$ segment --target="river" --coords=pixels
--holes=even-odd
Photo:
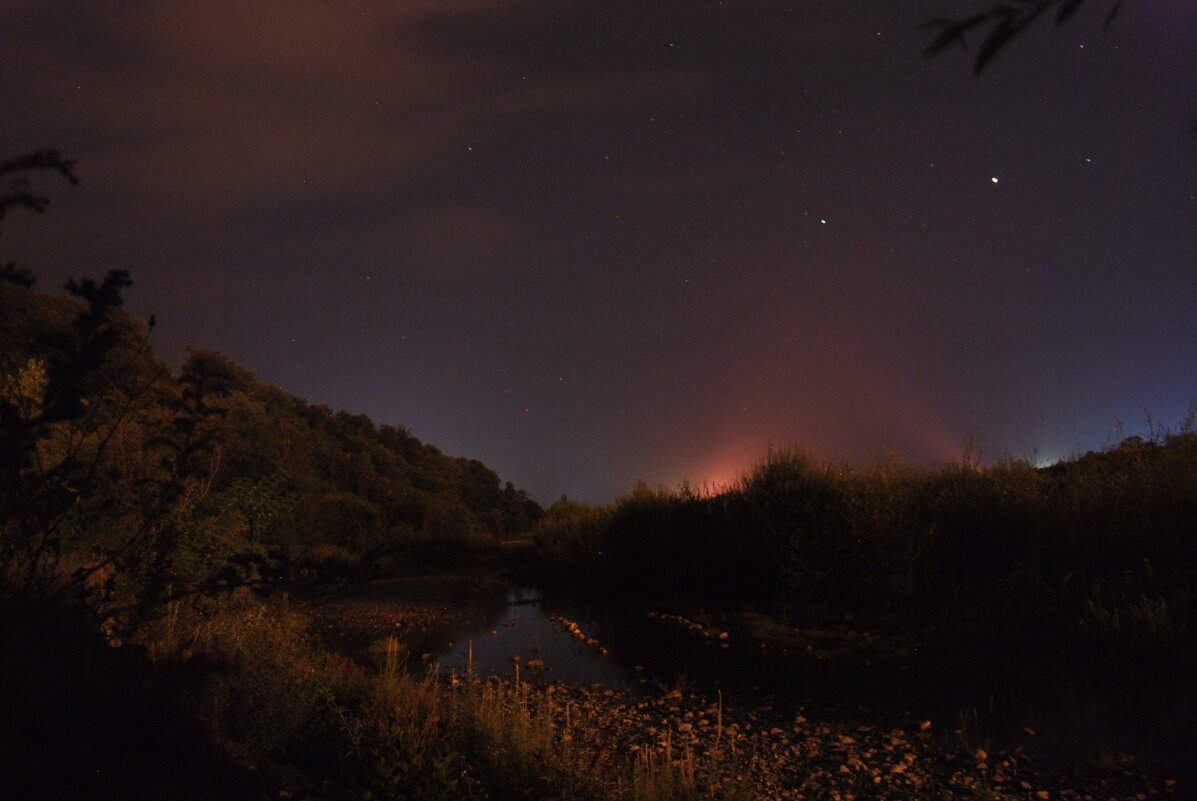
[[[713,695],[717,690],[731,709],[770,706],[782,715],[802,714],[843,721],[909,727],[927,720],[944,739],[971,749],[1025,750],[1043,765],[1062,770],[1083,762],[1103,762],[1110,768],[1178,778],[1182,788],[1197,788],[1197,691],[1192,680],[1144,668],[1135,675],[1112,676],[1049,660],[1014,672],[975,666],[946,671],[930,666],[895,670],[892,665],[873,667],[864,660],[852,663],[761,651],[734,629],[723,639],[711,631],[704,637],[642,611],[588,605],[493,577],[489,582],[472,582],[470,594],[450,588],[432,604],[444,613],[406,631],[413,670],[513,677],[518,668],[522,680],[592,685],[639,694],[689,689]],[[388,604],[411,606],[412,591],[379,583],[362,600],[384,613]],[[379,637],[389,632],[388,624],[375,626]]]

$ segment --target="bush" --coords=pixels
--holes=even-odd
[[[1178,433],[1158,432],[1149,442],[1131,438],[1116,447],[1043,468],[1009,458],[987,468],[968,460],[934,469],[914,468],[892,461],[856,470],[848,466],[819,465],[799,449],[783,449],[754,466],[735,486],[713,497],[639,486],[607,508],[562,502],[554,506],[536,528],[535,543],[543,565],[627,596],[643,598],[687,597],[696,601],[792,608],[794,604],[820,606],[843,613],[857,610],[885,612],[904,605],[942,615],[980,614],[1004,629],[1033,621],[1037,626],[1144,644],[1185,643],[1197,593],[1197,435],[1187,423]],[[1149,587],[1141,577],[1143,564],[1155,566]]]

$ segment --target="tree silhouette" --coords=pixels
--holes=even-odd
[[[974,73],[979,75],[994,58],[1011,42],[1035,22],[1054,9],[1055,25],[1061,25],[1069,20],[1086,5],[1087,0],[1015,0],[1015,2],[1002,3],[962,19],[939,18],[928,21],[922,28],[939,32],[925,50],[927,56],[936,55],[957,42],[967,48],[966,35],[979,30],[987,30],[974,64]],[[1107,31],[1123,5],[1123,0],[1113,0],[1103,25]]]
[[[10,208],[23,208],[38,213],[44,212],[50,198],[31,191],[28,174],[37,171],[57,172],[73,186],[79,182],[74,172],[75,161],[65,159],[55,150],[41,150],[0,163],[0,183],[8,182],[6,187],[0,191],[0,222]],[[14,263],[0,263],[0,281],[7,281],[25,287],[33,286],[33,276],[28,270],[16,268]]]
[[[88,278],[66,281],[65,290],[80,302],[67,325],[22,333],[19,321],[0,327],[0,577],[0,600],[11,594],[34,598],[56,593],[77,594],[95,570],[83,569],[68,579],[61,575],[60,563],[71,522],[97,482],[106,448],[137,402],[161,377],[161,370],[149,360],[149,332],[137,332],[117,314],[125,291],[132,283],[126,270],[111,270],[99,281]],[[75,186],[74,162],[49,149],[0,162],[0,180],[7,184],[0,198],[0,220],[12,207],[42,213],[50,200],[30,189],[30,172],[54,171]],[[9,313],[30,301],[22,296],[34,282],[31,273],[10,263],[0,264],[0,298]],[[111,552],[105,562],[116,558]]]

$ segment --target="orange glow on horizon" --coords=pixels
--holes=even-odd
[[[740,481],[766,453],[766,448],[735,448],[717,453],[697,467],[687,471],[686,482],[694,492],[705,496],[718,495],[737,486]]]

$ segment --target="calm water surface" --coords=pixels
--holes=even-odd
[[[514,587],[507,592],[507,604],[496,617],[459,631],[453,645],[438,654],[435,661],[441,672],[464,673],[471,668],[479,675],[497,674],[509,678],[513,676],[517,662],[521,665],[521,678],[539,682],[558,681],[581,684],[600,684],[612,689],[634,690],[639,687],[634,669],[630,669],[619,659],[600,650],[601,646],[591,646],[566,631],[562,625],[549,619],[553,615],[572,610],[547,611],[542,594],[536,590]],[[526,668],[530,660],[542,660],[545,668],[532,671]]]
[[[1065,672],[1059,667],[1020,671],[1020,678],[981,668],[950,673],[882,671],[865,666],[849,669],[732,649],[725,650],[640,615],[582,606],[531,589],[511,586],[504,597],[481,599],[469,623],[430,633],[431,662],[443,672],[465,673],[471,667],[479,675],[513,676],[517,656],[523,679],[600,685],[637,694],[659,692],[680,687],[712,692],[718,688],[732,709],[771,705],[780,714],[791,715],[804,708],[808,716],[907,727],[929,718],[938,732],[957,743],[963,737],[971,747],[1011,750],[1019,746],[1048,765],[1063,766],[1105,755],[1132,754],[1135,770],[1180,779],[1184,788],[1197,788],[1197,692],[1192,681],[1149,674],[1113,680]],[[566,631],[553,617],[574,621],[598,646],[589,645]],[[528,672],[527,663],[535,658],[544,662],[544,670]]]

